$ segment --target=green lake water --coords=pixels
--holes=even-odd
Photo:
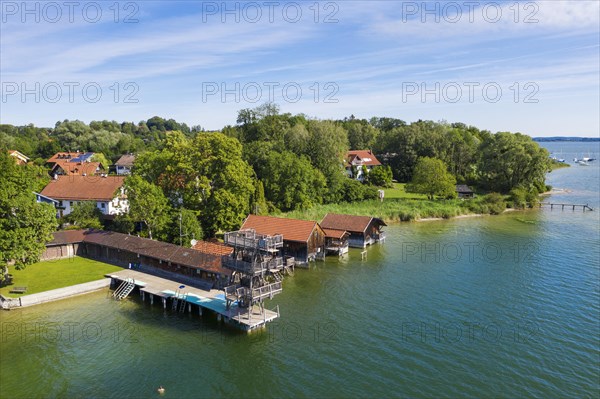
[[[159,384],[166,388],[165,398],[220,397],[557,397],[598,397],[600,393],[600,161],[589,167],[575,166],[550,173],[548,180],[555,188],[566,189],[551,196],[553,202],[588,203],[596,212],[535,210],[497,216],[390,225],[386,243],[368,249],[368,260],[361,261],[360,252],[354,249],[341,263],[331,258],[284,280],[284,292],[271,300],[268,307],[279,305],[282,317],[260,333],[246,335],[222,326],[214,317],[172,313],[135,298],[115,303],[105,291],[40,306],[1,313],[0,394],[1,398],[109,398],[156,398]],[[553,143],[547,147],[569,159],[587,152],[599,154],[598,144]]]

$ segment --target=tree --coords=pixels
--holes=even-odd
[[[102,165],[103,169],[107,171],[108,173],[108,170],[111,164],[109,160],[101,153],[96,153],[92,156],[91,161],[94,162],[98,162]]]
[[[101,220],[102,216],[102,212],[98,208],[95,202],[89,201],[85,201],[77,204],[70,213],[64,217],[64,220],[82,229],[88,228],[97,229],[102,229],[102,224]]]
[[[436,196],[440,196],[446,198],[451,198],[456,196],[455,188],[456,184],[456,179],[448,172],[445,163],[438,159],[424,157],[419,159],[415,168],[412,182],[406,186],[406,191],[417,193],[426,194],[431,201]]]
[[[162,240],[186,247],[191,247],[191,239],[201,240],[203,237],[203,232],[196,212],[188,209],[181,208],[172,210],[170,217],[170,221],[161,233],[161,238]]]
[[[322,202],[322,194],[326,186],[325,178],[321,172],[311,166],[309,159],[303,156],[299,157],[292,153],[286,151],[282,153],[274,152],[270,153],[266,164],[263,170],[263,175],[266,198],[274,204],[278,208],[284,211],[299,209],[307,209],[314,205]]]
[[[542,148],[529,137],[518,133],[514,134],[503,132],[485,136],[480,147],[480,156],[478,164],[478,168],[481,174],[480,184],[487,189],[504,193],[508,193],[512,188],[521,187],[528,191],[535,189],[540,192],[545,191],[545,174],[550,171],[550,162],[548,150]]]
[[[52,239],[52,232],[57,228],[56,217],[56,211],[52,205],[37,203],[33,191],[38,189],[40,185],[38,180],[36,168],[25,165],[20,166],[4,151],[0,151],[0,198],[0,261],[5,264],[14,261],[17,269],[23,268],[39,260],[41,254],[45,248],[45,244]]]
[[[126,179],[124,185],[129,203],[129,214],[133,220],[143,222],[147,228],[149,238],[153,239],[153,232],[157,232],[164,228],[168,221],[170,208],[166,198],[160,188],[153,184],[146,181],[138,176],[132,175]]]
[[[367,179],[367,182],[372,185],[382,187],[392,187],[392,172],[391,167],[387,166],[379,166],[374,168],[366,175]]]

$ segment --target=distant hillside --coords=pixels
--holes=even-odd
[[[600,137],[569,137],[557,136],[555,137],[539,137],[533,138],[534,141],[541,142],[596,142],[600,141]]]

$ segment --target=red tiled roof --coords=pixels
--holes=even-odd
[[[371,150],[353,150],[348,152],[346,158],[347,162],[351,163],[352,161],[357,160],[362,161],[362,165],[373,166],[377,166],[381,164],[374,154],[373,154]]]
[[[216,243],[204,241],[198,241],[192,248],[196,250],[207,254],[220,256],[227,255],[231,254],[233,252],[233,248],[220,243]]]
[[[58,231],[53,233],[53,240],[46,244],[48,246],[69,244],[82,242],[87,231],[88,230],[66,230],[62,231]]]
[[[359,216],[328,213],[320,224],[325,229],[330,229],[345,230],[349,232],[364,232],[373,220],[380,225],[385,226],[386,224],[380,219],[367,216]]]
[[[96,200],[109,201],[115,198],[117,190],[123,185],[125,177],[119,176],[109,176],[105,177],[95,176],[69,175],[71,176],[57,176],[57,179],[53,180],[42,190],[41,194],[52,199],[63,200]]]
[[[100,162],[70,162],[67,160],[57,160],[52,170],[54,172],[55,169],[59,167],[68,175],[83,175],[84,173],[87,175],[95,175],[98,169],[102,169]]]
[[[268,216],[249,215],[240,229],[253,229],[259,234],[268,235],[273,236],[279,234],[283,235],[283,239],[288,241],[307,242],[316,226],[318,222],[312,221],[274,217]]]
[[[330,238],[341,239],[348,233],[344,230],[331,229],[323,228],[323,232],[324,231],[327,238]]]

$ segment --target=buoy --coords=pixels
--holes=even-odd
[[[164,395],[165,391],[164,386],[163,388],[161,384],[157,390],[158,393],[162,395],[163,393]]]

